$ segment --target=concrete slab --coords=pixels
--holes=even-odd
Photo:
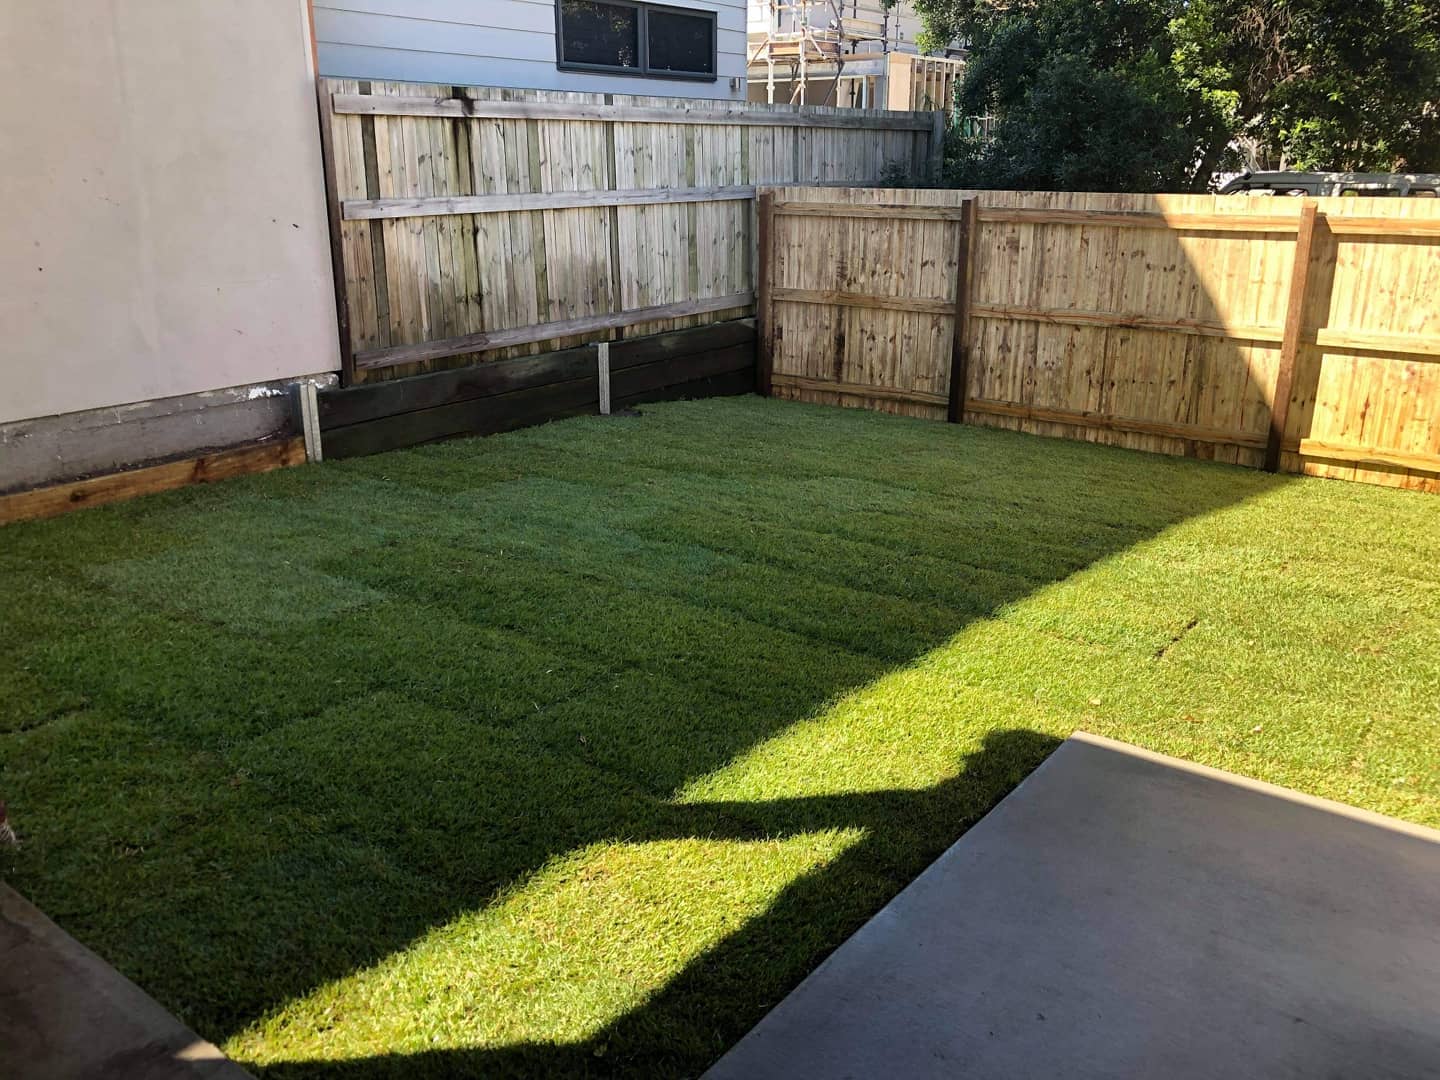
[[[10,888],[0,882],[0,1077],[34,1080],[243,1080],[249,1075],[200,1038],[91,951],[81,945]]]
[[[1071,739],[775,1008],[707,1074],[713,1080],[733,1078],[897,1076],[914,1077],[1440,1077],[1440,833],[1081,734]]]

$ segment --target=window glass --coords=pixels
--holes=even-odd
[[[648,21],[649,66],[651,70],[695,74],[714,75],[713,23],[709,17],[656,9],[647,11]]]
[[[639,30],[640,10],[635,7],[584,0],[562,0],[562,33],[561,56],[564,63],[603,65],[608,67],[635,68],[640,67]]]

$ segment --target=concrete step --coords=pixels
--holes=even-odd
[[[232,1080],[244,1080],[250,1075],[189,1029],[106,962],[69,935],[7,885],[0,883],[0,1076],[17,1080]]]
[[[706,1075],[712,1080],[806,1077],[1167,1078],[1440,1077],[1440,833],[1092,736],[1074,736],[782,1001]]]

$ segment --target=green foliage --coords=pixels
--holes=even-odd
[[[1187,86],[1170,64],[1166,12],[1157,5],[1126,0],[1050,0],[1038,5],[1000,12],[971,7],[959,18],[974,42],[973,56],[960,91],[961,112],[970,115],[990,113],[1000,117],[989,141],[957,139],[946,179],[955,186],[1156,192],[1194,189],[1206,184],[1205,147],[1220,131],[1218,114],[1204,96]]]
[[[1176,104],[1167,94],[1150,92],[1137,81],[1092,66],[1079,56],[1059,56],[1033,76],[1023,93],[1022,108],[1003,110],[990,140],[956,139],[953,157],[947,152],[947,178],[957,187],[1153,192],[1190,190],[1205,178],[1196,176],[1197,149],[1194,140],[1177,120]]]
[[[999,116],[992,142],[956,139],[948,156],[947,183],[955,186],[1138,191],[1202,190],[1215,171],[1240,164],[1242,152],[1260,168],[1440,171],[1440,5],[1427,0],[1041,0],[1019,5],[983,0],[918,0],[931,42],[962,37],[971,44],[971,62],[960,92],[962,113]]]
[[[646,407],[638,420],[575,419],[504,435],[276,472],[0,530],[0,786],[25,846],[0,850],[0,875],[259,1076],[695,1076],[1077,727],[1423,823],[1439,824],[1440,544],[1435,497],[865,412],[745,398]]]
[[[1171,24],[1176,71],[1225,113],[1231,133],[1247,143],[1260,167],[1360,171],[1440,171],[1440,4],[1426,0],[1193,0],[1183,5]]]

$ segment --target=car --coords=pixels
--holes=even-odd
[[[1251,171],[1247,170],[1227,181],[1218,189],[1220,194],[1244,193],[1262,195],[1326,196],[1440,197],[1440,173],[1364,173],[1334,172]]]

